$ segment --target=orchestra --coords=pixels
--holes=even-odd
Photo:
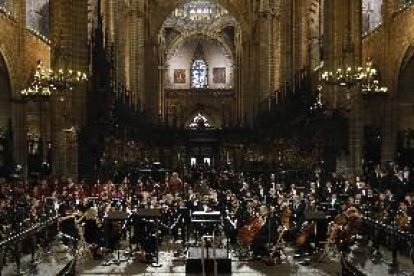
[[[200,236],[220,232],[228,239],[229,246],[236,250],[244,249],[251,258],[278,261],[283,255],[283,247],[290,246],[295,247],[300,254],[316,252],[321,242],[326,241],[328,247],[335,247],[343,253],[355,242],[358,235],[364,232],[364,218],[368,217],[377,222],[394,225],[396,229],[409,233],[413,231],[413,206],[414,196],[408,192],[399,198],[387,188],[377,189],[371,187],[368,179],[345,180],[336,174],[328,175],[324,181],[317,173],[309,179],[304,179],[299,183],[290,183],[285,179],[275,179],[275,174],[256,176],[228,171],[211,171],[204,168],[184,173],[185,177],[181,179],[178,173],[167,174],[163,181],[157,182],[150,177],[142,177],[133,180],[126,177],[120,184],[99,180],[92,184],[76,183],[69,179],[65,182],[42,180],[33,190],[25,183],[3,184],[0,189],[0,218],[1,222],[0,239],[4,240],[17,229],[22,229],[43,217],[59,216],[55,226],[58,231],[84,244],[93,258],[103,259],[107,252],[113,252],[120,248],[120,241],[127,240],[131,250],[143,254],[143,261],[152,262],[158,247],[165,240],[181,241],[184,248],[190,240]],[[204,223],[191,224],[193,212],[210,213],[217,212],[222,218],[220,225]],[[146,217],[141,210],[158,210],[161,214],[159,218]],[[379,242],[380,229],[371,232],[374,248]],[[38,234],[35,238],[46,248],[45,235]],[[4,247],[1,252],[8,249]]]

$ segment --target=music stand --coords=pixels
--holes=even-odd
[[[107,214],[109,215],[104,218],[109,222],[107,223],[112,223],[112,221],[125,221],[129,220],[130,216],[127,212],[121,211],[115,211]],[[112,264],[111,263],[118,265],[122,262],[129,260],[121,260],[120,257],[120,250],[121,250],[118,246],[118,249],[116,249],[117,253],[117,258],[111,261],[108,261],[103,264],[104,266],[108,266]],[[122,230],[121,228],[120,232]]]
[[[159,226],[159,217],[161,217],[161,209],[159,208],[151,209],[147,209],[141,208],[136,210],[135,215],[135,216],[143,218],[153,218],[155,221],[155,231],[156,245],[156,249],[155,262],[151,262],[151,266],[154,267],[160,267],[163,265],[159,263],[159,244],[158,240],[159,240],[158,236]]]
[[[191,215],[191,224],[194,231],[194,227],[197,224],[201,225],[199,226],[213,225],[213,233],[216,228],[218,224],[222,224],[222,220],[221,213],[218,211],[193,211]],[[196,231],[195,242],[197,244],[200,237],[198,231]]]

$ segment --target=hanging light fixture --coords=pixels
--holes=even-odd
[[[71,69],[67,69],[67,70],[60,68],[62,69],[59,69],[54,71],[50,69],[50,87],[53,91],[58,92],[68,92],[73,90],[73,87],[79,84],[88,80],[86,73],[81,72],[79,71],[75,71]]]
[[[65,69],[61,68],[54,70],[45,68],[40,60],[39,61],[32,81],[29,86],[20,92],[22,98],[32,101],[41,101],[50,97],[54,93],[62,93],[72,91],[74,86],[79,84],[88,80],[87,74],[83,72],[77,71],[70,69],[66,69],[66,62],[64,62]],[[63,58],[65,60],[68,55],[65,51],[64,47],[61,44],[61,34],[55,46],[56,52],[54,58],[58,61]]]
[[[50,82],[51,77],[50,76],[50,72],[43,65],[41,61],[39,61],[34,75],[33,80],[27,88],[23,89],[20,93],[23,99],[31,101],[44,101],[48,99],[51,95]]]
[[[365,71],[362,72],[363,76],[361,78],[361,90],[363,94],[382,93],[386,93],[388,92],[388,88],[380,85],[379,75],[377,70],[372,66],[372,62],[368,61],[366,64]]]
[[[50,88],[53,92],[57,92],[62,93],[69,92],[73,90],[74,86],[79,85],[79,84],[88,80],[87,74],[83,72],[74,70],[67,67],[67,59],[70,55],[62,44],[62,32],[54,45],[53,44],[55,51],[53,57],[54,63],[58,66],[63,66],[55,70],[49,69],[50,83]]]
[[[351,38],[350,5],[350,1],[348,0],[348,20],[346,28],[347,34],[346,43],[342,49],[342,61],[339,67],[331,71],[323,71],[320,79],[321,83],[350,89],[357,85],[361,85],[362,93],[367,93],[378,92],[385,93],[389,90],[385,87],[380,86],[379,81],[379,75],[377,70],[373,66],[371,60],[360,66],[354,66],[355,48]]]
[[[385,87],[380,85],[379,76],[378,70],[374,68],[371,61],[367,61],[363,67],[353,67],[349,66],[345,68],[341,67],[338,68],[334,71],[324,71],[321,76],[321,81],[326,84],[331,85],[335,85],[340,87],[351,88],[356,85],[360,84],[362,93],[385,93],[389,90]]]

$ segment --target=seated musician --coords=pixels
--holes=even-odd
[[[411,231],[414,231],[414,195],[408,195],[405,197],[405,201],[407,205],[407,214],[409,218],[410,223],[410,227]]]
[[[93,207],[93,203],[88,203],[87,208],[82,217],[80,221],[84,223],[84,236],[85,242],[91,245],[91,250],[93,254],[94,258],[98,259],[102,257],[101,253],[100,248],[104,246],[104,243],[100,227],[99,225],[100,223],[98,215],[98,211],[96,207]]]
[[[224,217],[223,226],[223,228],[224,232],[228,239],[231,245],[236,245],[237,241],[238,228],[237,227],[237,217],[230,215],[227,211]]]
[[[63,234],[67,235],[77,240],[79,239],[78,222],[76,218],[76,214],[77,214],[73,206],[67,201],[66,201],[59,206],[59,210],[58,211],[61,217],[60,218],[59,224],[60,230]],[[63,241],[66,245],[70,244],[70,240],[64,237]]]
[[[178,193],[181,193],[183,189],[183,183],[181,179],[179,177],[177,172],[173,172],[170,180],[169,181],[168,185],[169,187],[170,193],[174,195]]]

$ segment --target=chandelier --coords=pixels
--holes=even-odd
[[[351,88],[357,84],[361,84],[361,88],[363,93],[385,93],[389,91],[386,87],[380,86],[378,70],[376,70],[372,65],[372,61],[367,61],[362,68],[362,66],[357,67],[355,66],[342,66],[333,71],[324,71],[321,76],[321,81],[326,84],[331,85],[335,85],[340,87]]]
[[[23,98],[28,100],[35,101],[42,101],[48,99],[52,94],[52,92],[57,92],[61,93],[71,91],[75,85],[84,82],[88,80],[86,73],[71,70],[59,69],[55,71],[51,69],[46,69],[41,61],[39,61],[34,75],[33,80],[27,88],[23,89],[20,93]]]
[[[362,65],[351,65],[355,63],[355,48],[352,40],[351,33],[350,10],[350,1],[348,0],[348,20],[346,28],[347,33],[346,42],[342,49],[342,61],[340,66],[331,71],[323,71],[320,80],[323,84],[332,85],[349,89],[357,85],[361,85],[361,89],[363,93],[385,93],[389,90],[385,87],[380,86],[379,81],[379,75],[377,70],[373,66],[371,60]]]
[[[386,93],[388,92],[388,88],[380,85],[379,76],[378,71],[374,68],[372,66],[372,62],[367,62],[366,66],[366,70],[363,73],[363,75],[361,79],[361,89],[362,93],[366,94],[375,93]]]
[[[59,69],[55,71],[49,69],[50,75],[50,87],[53,91],[60,92],[72,91],[74,86],[78,85],[79,84],[88,80],[86,73],[69,69],[65,70],[66,69]]]
[[[39,61],[35,72],[33,80],[28,87],[24,89],[20,92],[22,97],[22,98],[33,101],[43,101],[47,99],[51,96],[50,82],[51,78],[50,75],[50,71],[46,69],[43,65],[41,61]]]

